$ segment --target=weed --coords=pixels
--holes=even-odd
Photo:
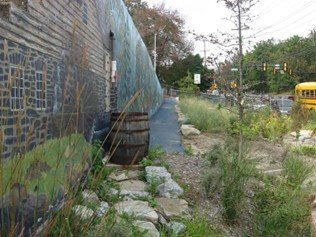
[[[296,154],[307,156],[314,157],[316,158],[316,147],[308,146],[297,146],[299,147],[295,147],[291,149],[292,152]]]
[[[147,157],[146,157],[141,161],[140,162],[140,166],[144,167],[149,166],[158,165],[160,162],[162,158],[165,153],[162,148],[161,146],[157,146],[153,148],[151,148],[149,149]]]
[[[139,200],[148,202],[151,207],[156,208],[158,204],[156,199],[154,197],[150,196],[145,196],[147,197],[143,196],[145,197],[138,197],[137,199]]]
[[[153,179],[148,185],[147,187],[147,191],[153,196],[154,196],[154,197],[158,195],[158,189],[157,191],[158,186],[162,183],[157,180]]]
[[[285,160],[283,165],[284,167],[284,175],[287,179],[287,183],[293,187],[297,187],[301,185],[306,178],[310,175],[312,171],[312,167],[309,165],[305,163],[307,162],[303,160],[298,158],[292,157],[290,157]]]
[[[288,185],[286,180],[273,180],[273,181],[266,179],[264,190],[258,191],[255,197],[257,208],[258,232],[259,230],[258,236],[309,236],[310,232],[309,220],[310,216],[310,210],[307,193],[299,188],[294,188]]]
[[[94,141],[96,142],[93,142],[92,152],[92,163],[91,172],[94,174],[98,173],[102,170],[103,166],[102,160],[104,156],[104,151],[102,147],[102,142],[98,141]]]
[[[187,237],[185,236],[196,237],[218,237],[225,236],[219,232],[221,231],[216,230],[205,218],[200,216],[197,214],[195,214],[192,219],[188,220],[184,220],[183,222],[186,226],[186,230],[185,233],[184,233],[179,236]]]
[[[208,160],[211,164],[212,165],[216,164],[218,160],[222,157],[223,153],[222,146],[220,144],[217,144],[213,145],[210,151],[203,155],[204,158]]]
[[[220,173],[221,180],[223,185],[222,198],[222,203],[225,211],[224,214],[225,217],[228,222],[232,222],[236,221],[239,215],[240,208],[242,207],[245,190],[245,185],[248,179],[253,176],[253,168],[251,164],[247,158],[238,159],[238,153],[233,152],[227,156],[222,157],[219,163]]]
[[[223,109],[218,109],[209,102],[208,101],[196,98],[184,98],[180,100],[179,105],[181,110],[186,116],[189,120],[189,123],[193,124],[196,128],[202,131],[219,132],[224,131],[228,124],[228,120],[231,115],[227,110]]]
[[[186,154],[190,156],[192,156],[194,154],[193,149],[191,145],[187,145],[189,146],[186,146],[184,150],[185,154]]]

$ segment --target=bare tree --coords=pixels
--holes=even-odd
[[[244,57],[243,50],[243,42],[244,40],[243,31],[249,29],[249,25],[248,25],[251,21],[251,17],[250,12],[252,8],[259,0],[218,0],[218,2],[224,3],[227,8],[232,11],[232,16],[228,20],[233,23],[236,28],[233,29],[238,31],[237,37],[238,53],[237,52],[238,58],[238,70],[239,74],[238,85],[236,89],[237,91],[237,101],[239,120],[240,124],[239,135],[238,157],[240,160],[243,156],[244,144],[243,128],[242,126],[244,123],[244,105],[243,107],[244,99],[244,86],[243,82],[244,74],[244,68],[243,61]]]

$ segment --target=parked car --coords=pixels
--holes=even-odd
[[[294,104],[293,100],[289,99],[280,98],[278,99],[272,100],[271,103],[272,107],[278,110],[280,113],[285,114],[289,114],[293,111],[292,110]]]

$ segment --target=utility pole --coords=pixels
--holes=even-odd
[[[209,50],[206,49],[206,45],[207,39],[205,38],[200,39],[203,41],[204,50],[201,51],[204,53],[204,66],[206,69],[207,65],[207,55],[206,55]]]
[[[154,71],[156,72],[157,62],[157,33],[155,33],[154,36],[154,48],[153,52],[154,60],[153,59],[154,63],[153,62],[154,66],[153,64],[154,67]]]

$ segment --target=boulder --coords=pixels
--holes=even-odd
[[[103,201],[99,204],[101,205],[97,208],[96,212],[95,212],[98,217],[102,217],[103,216],[108,212],[109,208],[110,208],[108,203]]]
[[[192,126],[194,125],[182,125],[181,128],[181,133],[185,136],[190,136],[199,135],[202,133],[197,129]]]
[[[157,198],[157,205],[158,203],[157,210],[168,220],[175,218],[190,218],[188,203],[185,200],[181,199],[158,198]]]
[[[142,232],[143,232],[142,237],[158,237],[160,236],[159,232],[156,228],[154,224],[150,222],[140,221],[135,221],[134,225]]]
[[[147,220],[154,223],[158,223],[158,215],[154,209],[150,207],[148,203],[143,201],[135,200],[126,200],[128,201],[123,201],[118,203],[114,205],[114,209],[116,210],[119,215],[121,215],[124,213],[128,214],[128,215],[136,217],[137,219],[146,220]]]
[[[124,181],[117,184],[119,185],[121,191],[120,194],[124,196],[131,197],[129,198],[147,197],[149,196],[149,194],[146,190],[146,185],[143,181],[135,180],[126,180],[128,181]]]
[[[184,232],[185,232],[186,228],[186,227],[183,223],[174,221],[172,221],[166,225],[166,227],[167,231],[173,235],[177,236],[178,235]]]
[[[156,182],[161,183],[165,182],[170,179],[171,179],[171,175],[167,170],[165,167],[151,166],[147,166],[145,169],[146,174],[146,178],[149,183]]]
[[[158,192],[161,197],[172,198],[177,198],[182,195],[183,195],[183,189],[179,186],[180,185],[173,180],[174,179],[169,179],[169,180],[162,184],[157,187]]]
[[[76,216],[80,217],[80,219],[84,220],[88,220],[92,218],[94,214],[94,211],[91,209],[85,206],[79,205],[75,205],[72,209],[74,212]]]
[[[84,190],[83,190],[81,194],[82,196],[84,205],[91,204],[89,203],[94,203],[98,205],[100,204],[100,201],[97,195],[94,191],[86,189]]]

